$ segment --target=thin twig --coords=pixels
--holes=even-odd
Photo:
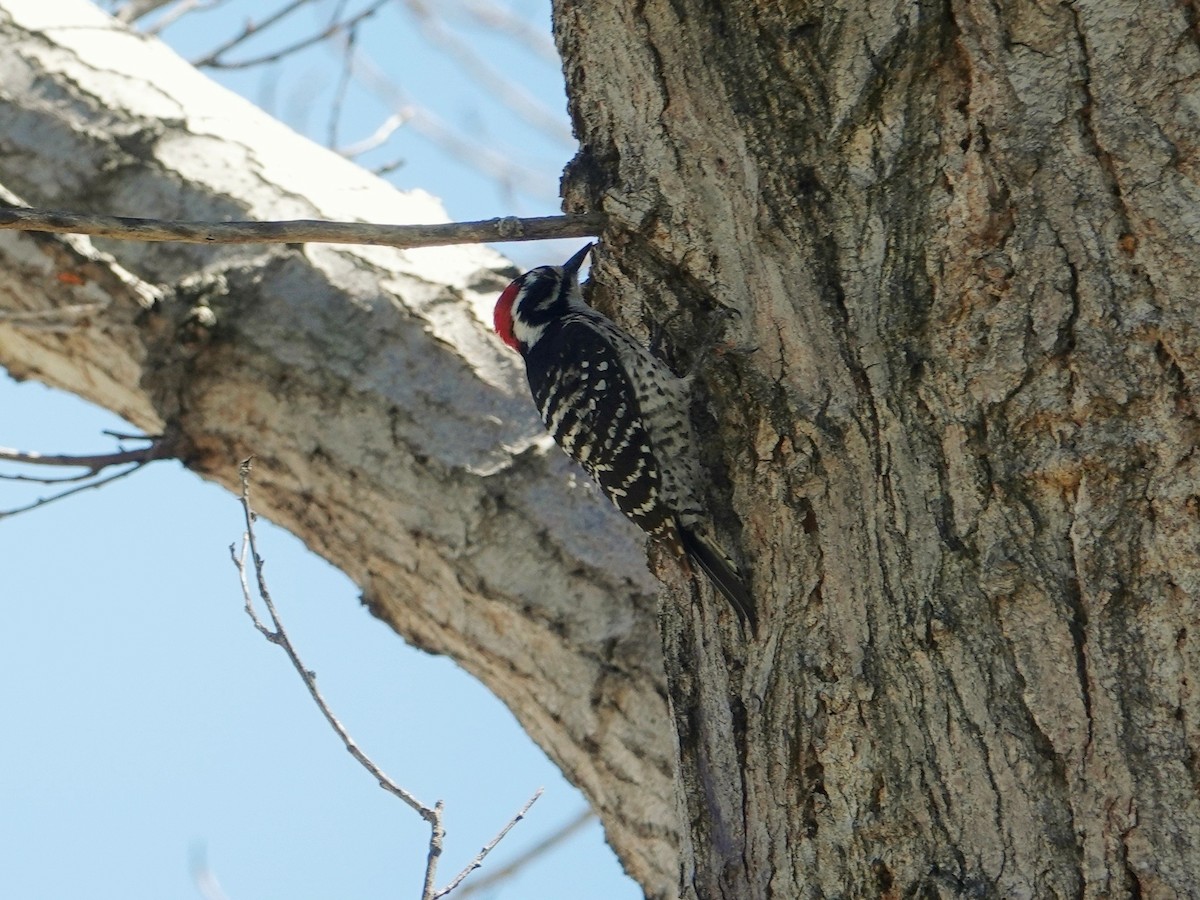
[[[569,838],[596,817],[596,813],[586,806],[576,816],[537,844],[527,849],[498,870],[490,870],[486,875],[482,875],[463,887],[457,897],[464,898],[487,890],[507,879]]]
[[[246,524],[243,551],[240,557],[231,548],[231,556],[241,575],[246,611],[259,631],[266,639],[282,648],[295,668],[322,714],[351,754],[377,781],[381,787],[398,798],[429,822],[435,822],[435,812],[393,781],[359,748],[340,721],[334,715],[316,685],[314,673],[306,667],[288,637],[267,586],[263,569],[264,563],[257,551],[256,537],[253,527],[255,516],[250,505],[249,490],[249,476],[253,461],[247,458],[240,467],[241,499]],[[245,565],[245,556],[248,547],[256,577],[257,591],[271,619],[271,627],[266,626],[255,613]]]
[[[87,470],[80,475],[44,477],[19,474],[0,474],[2,480],[32,482],[48,485],[80,482],[95,478],[96,480],[81,484],[48,497],[43,497],[19,507],[0,511],[0,520],[41,507],[83,491],[97,488],[126,476],[152,461],[172,457],[173,451],[170,442],[161,436],[124,436],[125,438],[151,441],[147,447],[106,454],[75,455],[49,454],[0,447],[0,461],[24,465],[55,467],[82,468]],[[124,465],[128,467],[101,478],[95,477],[105,469]]]
[[[357,81],[390,109],[405,116],[410,128],[434,144],[442,151],[502,185],[513,185],[530,196],[542,198],[557,197],[557,192],[548,188],[554,181],[547,178],[545,170],[514,162],[516,154],[491,148],[476,138],[465,135],[450,126],[431,111],[410,100],[404,91],[360,45],[355,55],[354,68]]]
[[[307,37],[270,53],[244,60],[232,62],[223,62],[218,58],[225,50],[218,50],[201,60],[193,64],[196,68],[204,67],[226,69],[243,69],[274,62],[354,27],[376,13],[391,0],[378,0],[374,4],[342,22],[334,23]]]
[[[430,839],[422,890],[422,900],[434,900],[436,893],[436,877],[438,864],[442,855],[445,836],[442,814],[444,810],[443,802],[439,800],[435,806],[436,820],[432,823]]]
[[[345,50],[342,56],[338,79],[331,104],[328,118],[326,146],[336,152],[339,141],[338,128],[342,119],[342,111],[352,80],[352,52],[358,38],[358,28],[355,24],[348,31],[344,42]],[[340,17],[345,0],[340,1],[332,17]]]
[[[386,162],[372,168],[370,172],[379,177],[385,177],[394,171],[406,165],[406,158],[402,156],[397,156]]]
[[[487,0],[469,0],[464,5],[468,14],[478,22],[500,33],[505,34],[520,45],[523,52],[532,53],[554,65],[560,65],[560,60],[557,50],[547,30],[536,27],[527,20],[514,14],[510,8]]]
[[[125,469],[87,484],[82,484],[49,497],[41,498],[26,505],[6,510],[0,510],[0,519],[11,517],[49,504],[89,489],[99,488],[104,485],[128,476],[142,467],[145,463],[137,463]]]
[[[141,17],[148,15],[158,9],[169,4],[172,0],[130,0],[114,13],[114,17],[119,21],[130,23]]]
[[[571,145],[574,139],[570,128],[562,115],[548,108],[499,68],[492,65],[479,53],[471,43],[461,38],[445,24],[440,10],[436,13],[422,0],[403,0],[403,5],[417,28],[428,44],[438,46],[456,64],[457,68],[469,76],[484,90],[490,93],[518,117],[534,128],[565,145]]]
[[[397,129],[404,125],[407,119],[403,113],[391,113],[378,127],[372,134],[359,141],[337,149],[338,153],[347,158],[352,159],[378,147],[385,143]]]
[[[16,473],[0,473],[0,480],[45,485],[54,485],[76,483],[96,477],[96,471],[89,470],[75,475],[38,476]]]
[[[380,787],[399,798],[430,824],[431,831],[421,900],[437,900],[455,889],[525,815],[543,791],[539,789],[525,805],[452,881],[440,891],[435,888],[438,863],[442,854],[445,835],[443,820],[444,806],[441,799],[430,809],[390,779],[357,745],[340,722],[334,715],[316,686],[314,673],[306,667],[288,637],[266,583],[264,572],[264,561],[258,553],[254,525],[257,517],[251,506],[249,482],[253,459],[244,460],[240,467],[241,499],[246,527],[240,554],[234,545],[229,546],[230,556],[237,570],[242,588],[246,612],[256,628],[268,641],[282,647],[323,715],[350,753],[376,780]],[[266,625],[255,612],[247,565],[247,554],[251,559],[255,574],[257,592],[271,619],[271,626]]]
[[[191,854],[191,874],[194,883],[203,900],[230,900],[223,890],[217,878],[216,874],[208,863],[206,849],[202,844],[193,848]]]
[[[518,822],[522,820],[532,806],[542,795],[543,789],[539,788],[520,810],[501,830],[489,843],[485,845],[466,867],[444,888],[433,895],[433,900],[444,897],[456,888],[469,874],[480,866],[486,857]]]
[[[0,207],[0,229],[79,234],[125,240],[223,244],[282,243],[324,243],[377,245],[412,248],[491,242],[525,241],[598,236],[604,224],[603,216],[596,214],[529,218],[507,217],[470,222],[411,225],[385,225],[314,220],[271,221],[195,222],[84,214],[24,207]]]
[[[165,29],[184,16],[195,11],[209,11],[225,4],[229,0],[183,0],[175,7],[165,12],[150,28],[146,29],[145,33],[151,36],[159,36]]]
[[[281,8],[260,21],[248,19],[242,31],[210,52],[207,56],[192,62],[193,66],[197,68],[214,63],[220,56],[267,28],[271,26],[296,10],[306,5],[307,0],[293,0],[295,1]]]
[[[140,439],[152,441],[148,447],[132,450],[127,450],[106,454],[83,455],[43,454],[33,451],[23,451],[12,448],[0,447],[0,461],[19,463],[32,465],[66,467],[80,467],[89,469],[92,474],[111,466],[132,463],[143,463],[166,457],[168,451],[159,437],[141,437]]]

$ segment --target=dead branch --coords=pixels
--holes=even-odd
[[[421,900],[438,900],[451,892],[473,871],[477,868],[491,851],[526,814],[543,792],[540,787],[523,807],[446,887],[439,890],[435,888],[437,865],[442,853],[445,834],[443,819],[444,805],[440,799],[430,808],[396,783],[368,756],[361,750],[332,711],[316,686],[316,674],[306,667],[287,634],[265,580],[264,561],[258,553],[254,524],[257,517],[250,504],[249,485],[253,459],[247,459],[240,465],[241,499],[246,527],[240,554],[232,544],[229,552],[239,575],[246,611],[258,631],[270,642],[282,648],[296,670],[322,714],[351,754],[376,780],[380,787],[397,797],[429,823],[431,831]],[[260,618],[254,608],[246,561],[247,553],[251,559],[255,575],[257,592],[271,620],[269,628]]]
[[[85,468],[90,471],[86,474],[93,475],[106,467],[134,463],[143,463],[163,458],[169,454],[160,436],[135,436],[131,439],[147,440],[151,443],[147,447],[105,454],[83,455],[44,454],[33,451],[23,451],[12,448],[0,447],[0,461],[43,466]]]
[[[438,47],[466,74],[526,123],[564,145],[573,145],[574,139],[569,126],[561,114],[548,108],[500,69],[489,63],[470,41],[464,40],[444,24],[443,17],[436,13],[421,0],[403,0],[402,6],[408,13],[417,30],[430,45]]]
[[[449,155],[492,179],[500,186],[518,190],[531,196],[546,200],[557,199],[557,192],[547,191],[545,173],[514,161],[513,155],[492,149],[474,138],[462,134],[430,110],[410,100],[405,91],[387,73],[384,67],[377,63],[359,46],[354,54],[353,64],[356,79],[362,86],[393,111],[404,118],[405,124]]]
[[[506,217],[471,222],[407,225],[385,225],[314,220],[268,221],[194,222],[83,214],[52,210],[0,206],[0,229],[78,234],[124,240],[225,244],[278,243],[322,243],[380,245],[405,249],[490,242],[525,241],[598,236],[605,220],[598,214],[528,218]]]
[[[539,788],[516,815],[500,830],[458,874],[446,887],[433,894],[433,900],[446,896],[461,884],[470,873],[481,866],[484,859],[498,844],[518,822],[522,820],[532,806],[543,793],[543,789]]]
[[[247,25],[241,34],[235,37],[203,58],[192,63],[197,68],[243,69],[274,62],[352,28],[377,13],[389,0],[379,0],[360,12],[343,21],[334,21],[316,33],[270,53],[240,61],[226,62],[219,58],[237,45],[305,4],[308,0],[298,0],[261,23]]]
[[[341,155],[347,158],[352,159],[384,144],[396,130],[405,124],[407,117],[400,113],[391,113],[377,128],[371,135],[359,141],[340,148],[333,148]]]
[[[147,447],[104,454],[79,455],[47,454],[0,447],[0,462],[47,467],[81,468],[86,470],[79,474],[60,476],[34,476],[23,474],[0,473],[0,480],[38,483],[45,485],[70,484],[74,486],[47,497],[41,497],[24,505],[0,511],[0,520],[30,511],[84,491],[94,489],[128,476],[150,462],[160,459],[172,458],[174,451],[170,442],[164,436],[138,436],[118,435],[108,432],[119,439],[145,440],[150,442]],[[103,477],[98,477],[104,470],[118,466],[127,467]]]
[[[145,29],[144,33],[151,36],[160,36],[162,31],[187,14],[197,11],[209,11],[225,4],[230,0],[182,0],[175,7],[164,12],[150,27]],[[148,0],[157,7],[167,4],[157,2],[157,0]],[[132,17],[124,20],[132,22]],[[167,0],[168,4],[172,0]]]
[[[480,24],[490,28],[516,42],[524,51],[535,55],[544,61],[556,66],[561,64],[558,52],[549,34],[544,29],[532,27],[527,21],[516,15],[508,8],[491,0],[467,0],[464,6],[468,15]]]
[[[0,519],[8,518],[26,512],[30,511],[84,491],[97,488],[130,475],[141,467],[141,464],[136,464],[120,471],[99,479],[84,484],[80,484],[56,494],[38,499],[25,505],[6,510],[0,510]],[[55,483],[48,480],[46,483]],[[75,479],[63,479],[69,481]]]
[[[596,812],[585,806],[578,814],[544,839],[526,850],[501,868],[481,876],[462,888],[458,896],[462,898],[481,893],[495,887],[569,838],[590,822],[596,818]]]
[[[130,0],[114,13],[114,17],[120,22],[131,23],[144,16],[148,15],[158,9],[169,4],[173,0]]]

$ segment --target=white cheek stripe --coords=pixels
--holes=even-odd
[[[513,325],[513,333],[518,342],[527,347],[532,347],[540,338],[546,329],[547,325],[531,326],[519,319],[514,318]]]

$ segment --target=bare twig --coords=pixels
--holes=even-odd
[[[281,20],[306,4],[309,0],[293,0],[293,2],[281,8],[260,21],[248,20],[240,33],[236,35],[210,52],[203,58],[193,61],[192,66],[198,67],[212,64],[222,55],[257,34]]]
[[[553,42],[545,28],[535,27],[508,8],[491,0],[469,0],[464,4],[467,14],[482,24],[508,36],[519,44],[523,51],[534,53],[545,61],[555,65],[560,64],[560,59]]]
[[[353,49],[358,40],[358,27],[355,23],[346,34],[338,78],[330,108],[328,120],[326,146],[336,152],[339,143],[338,128],[341,122],[343,108],[352,80]],[[340,17],[344,0],[341,1],[333,13],[334,18]]]
[[[445,834],[443,819],[444,804],[440,799],[435,806],[436,820],[432,823],[430,840],[422,891],[422,900],[433,900],[436,890],[436,876],[437,868],[443,849]]]
[[[228,896],[223,890],[217,878],[216,874],[208,863],[206,850],[203,844],[193,847],[191,854],[191,872],[194,883],[203,900],[228,900]]]
[[[0,229],[79,234],[126,240],[229,244],[274,243],[324,243],[381,245],[402,248],[413,248],[489,242],[524,241],[597,236],[605,221],[600,214],[530,218],[506,217],[472,222],[414,225],[388,225],[310,220],[260,222],[238,221],[220,223],[176,221],[114,216],[79,214],[61,211],[16,207],[0,207]]]
[[[159,436],[126,436],[126,439],[150,440],[149,446],[133,450],[126,450],[105,454],[83,455],[43,454],[33,451],[23,451],[12,448],[0,447],[0,461],[45,466],[87,468],[92,475],[107,467],[132,463],[143,463],[163,458],[168,455],[165,445]]]
[[[156,10],[174,1],[172,0],[130,0],[114,13],[115,18],[126,23],[130,23],[141,17],[148,15]]]
[[[249,476],[253,462],[248,459],[241,464],[240,473],[242,489],[241,498],[246,525],[243,547],[240,556],[231,550],[231,555],[241,577],[246,611],[257,629],[266,639],[282,648],[295,668],[322,714],[351,754],[377,781],[382,788],[395,796],[432,824],[435,820],[435,812],[385,774],[356,744],[340,721],[334,715],[316,685],[314,673],[305,666],[287,635],[267,586],[263,570],[263,561],[258,552],[253,524],[255,516],[250,505],[249,492]],[[271,619],[271,627],[265,625],[254,610],[245,561],[247,548],[252,559],[256,578],[257,591]]]
[[[165,12],[145,33],[152,36],[159,36],[165,29],[184,16],[195,11],[206,11],[214,9],[226,4],[229,0],[183,0],[176,7]]]
[[[534,197],[549,199],[557,194],[548,187],[553,183],[544,172],[515,162],[513,154],[491,149],[477,139],[465,136],[448,125],[431,111],[411,101],[398,84],[360,46],[355,54],[354,69],[358,82],[392,110],[404,116],[410,127],[446,153],[502,185],[511,185]]]
[[[391,0],[377,0],[372,5],[341,22],[334,22],[312,35],[270,53],[244,60],[229,62],[221,61],[219,57],[232,46],[253,32],[248,32],[192,64],[198,68],[203,67],[229,69],[243,69],[274,62],[352,28],[372,16]],[[261,31],[268,23],[261,23],[253,31]],[[307,0],[298,0],[298,6]],[[291,12],[290,8],[284,12]]]
[[[82,474],[62,476],[33,476],[22,474],[0,474],[0,480],[32,482],[46,485],[76,483],[76,486],[47,497],[43,497],[22,506],[0,511],[0,519],[23,513],[87,490],[97,488],[131,474],[151,461],[170,457],[173,452],[169,442],[161,436],[120,436],[126,438],[151,441],[148,446],[133,450],[124,450],[107,454],[79,455],[45,454],[0,447],[0,461],[24,465],[77,468],[86,469]],[[127,467],[102,478],[95,477],[104,470],[116,466]]]
[[[471,43],[461,38],[445,25],[440,11],[436,14],[424,0],[403,0],[403,5],[408,11],[417,28],[429,43],[437,46],[482,88],[494,96],[517,116],[541,132],[566,145],[573,144],[572,132],[560,113],[553,112],[538,100],[527,90],[508,77],[505,72],[487,62]]]
[[[406,164],[406,158],[402,156],[397,156],[371,169],[372,173],[380,177],[385,177],[394,171],[402,167]]]
[[[95,472],[88,471],[75,475],[43,476],[36,476],[17,473],[0,473],[0,480],[17,482],[32,483],[46,485],[75,483],[95,477]]]
[[[525,815],[543,791],[539,789],[525,805],[452,881],[442,890],[435,889],[437,868],[443,849],[445,833],[443,822],[444,805],[440,800],[432,807],[428,807],[394,782],[358,747],[342,724],[333,714],[317,687],[315,674],[305,666],[287,635],[265,580],[263,560],[258,552],[254,526],[256,515],[251,507],[249,483],[253,459],[246,459],[240,466],[241,498],[246,527],[240,552],[231,544],[230,554],[239,575],[246,611],[256,628],[267,640],[283,649],[324,717],[337,734],[348,751],[376,780],[380,787],[397,797],[429,823],[431,831],[421,900],[437,900],[454,890]],[[246,560],[249,554],[255,574],[257,592],[271,619],[271,626],[266,625],[255,612]]]
[[[337,150],[339,154],[351,159],[376,148],[385,143],[397,129],[404,125],[410,116],[406,116],[398,111],[389,115],[372,134],[360,141],[345,146]]]
[[[138,463],[118,472],[85,484],[81,484],[69,489],[48,497],[42,498],[22,506],[6,510],[0,510],[0,519],[6,518],[35,509],[84,491],[101,487],[104,485],[128,476],[142,467],[143,463]]]
[[[444,897],[460,885],[469,874],[480,866],[486,857],[518,822],[522,820],[532,806],[542,795],[543,789],[539,788],[516,815],[512,818],[490,842],[486,844],[464,869],[444,888],[433,894],[433,900]]]
[[[577,815],[543,840],[526,850],[499,869],[493,870],[473,880],[459,891],[458,897],[463,898],[485,891],[497,885],[542,856],[576,833],[585,825],[596,818],[596,813],[585,806]]]

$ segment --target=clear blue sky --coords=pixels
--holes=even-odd
[[[321,718],[282,653],[259,637],[246,617],[227,547],[241,535],[240,509],[233,496],[164,461],[115,484],[0,522],[4,622],[0,632],[0,701],[5,723],[0,749],[0,897],[16,900],[195,898],[190,860],[201,853],[230,899],[418,897],[428,831],[422,820],[384,792],[355,764]],[[497,701],[453,663],[412,650],[358,604],[355,586],[285,533],[264,523],[259,536],[274,594],[293,637],[334,709],[360,743],[390,775],[427,802],[445,800],[448,837],[439,881],[444,884],[539,786],[546,794],[491,858],[487,872],[559,828],[585,804]],[[544,172],[549,195],[572,149],[521,126],[447,56],[433,52],[395,3],[359,35],[413,97],[477,140]],[[101,430],[129,428],[112,415],[36,384],[18,385],[0,375],[0,444],[45,452],[95,452],[113,448]],[[454,218],[555,212],[553,201],[509,193],[434,145],[402,130],[369,163],[401,155],[406,161],[391,180],[442,196]],[[540,862],[485,897],[619,899],[639,896],[593,823]],[[329,51],[317,50],[266,76],[260,70],[230,80],[253,100],[274,97],[275,113],[320,137],[326,130],[318,97],[335,75]],[[464,26],[458,32],[566,120],[559,71],[505,41]],[[349,98],[341,130],[349,142],[373,132],[384,112],[366,98]],[[220,40],[213,15],[167,33],[187,58]],[[225,28],[284,3],[222,6]],[[513,1],[512,7],[548,34],[548,3]],[[0,509],[46,491],[0,481]],[[525,245],[516,261],[528,265],[563,255],[561,249]],[[328,1],[295,18],[296,34],[336,5]]]

